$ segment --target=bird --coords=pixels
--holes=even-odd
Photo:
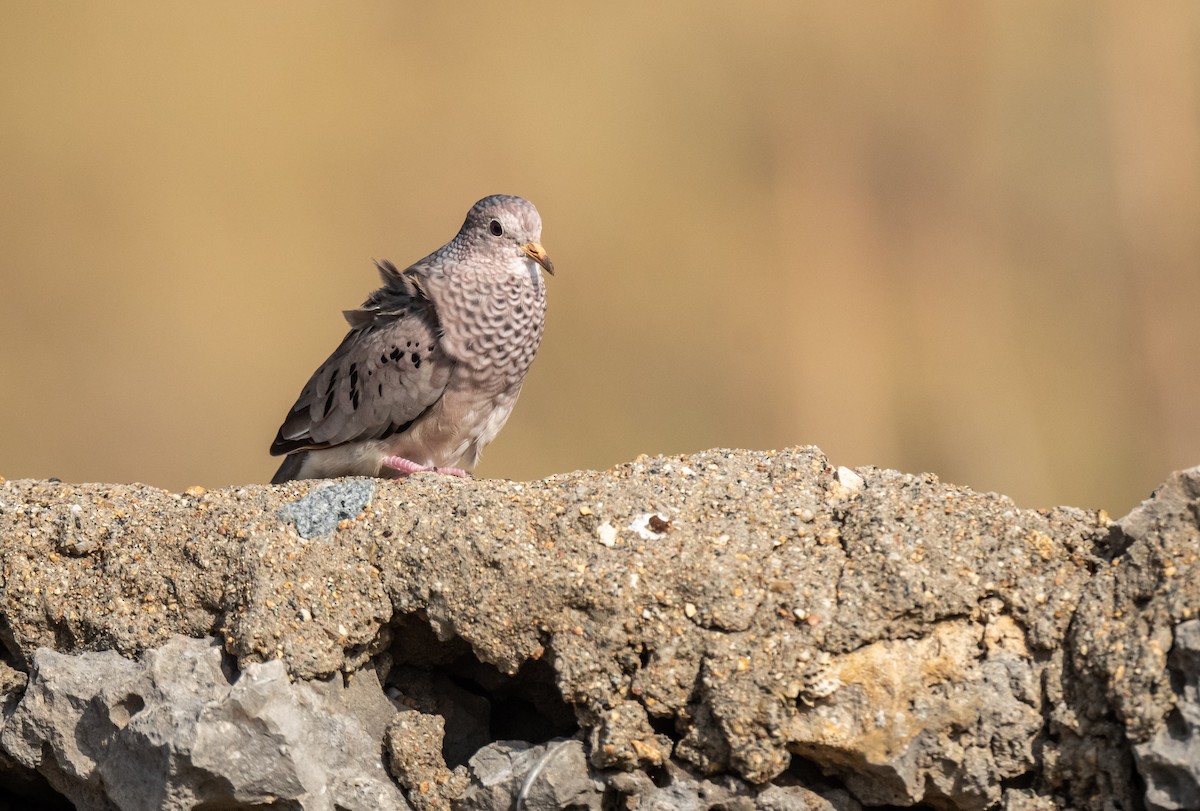
[[[342,313],[351,329],[326,361],[313,373],[281,425],[269,450],[272,456],[286,456],[271,481],[276,485],[290,480],[350,476],[398,478],[427,471],[466,478],[509,417],[542,339],[546,306],[545,273],[554,275],[554,266],[541,243],[542,218],[533,204],[518,196],[493,194],[474,203],[458,233],[442,247],[402,271],[389,261],[375,261],[383,283],[359,307]]]

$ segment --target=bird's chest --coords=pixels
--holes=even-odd
[[[526,274],[512,274],[486,285],[464,285],[451,311],[442,318],[443,343],[448,353],[468,372],[482,379],[492,380],[503,386],[518,384],[528,369],[540,344],[543,330],[546,302],[544,282],[536,269]]]

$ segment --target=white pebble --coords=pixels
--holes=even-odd
[[[837,469],[836,475],[839,482],[847,489],[856,491],[861,489],[864,484],[864,480],[856,472],[846,467],[842,466]]]

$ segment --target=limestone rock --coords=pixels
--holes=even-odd
[[[1154,811],[1174,811],[1200,807],[1200,620],[1187,620],[1174,628],[1174,644],[1167,661],[1176,700],[1175,707],[1169,711],[1162,724],[1147,741],[1134,745],[1134,752],[1139,772],[1147,785],[1145,800],[1148,808]]]
[[[517,741],[496,742],[481,749],[471,760],[469,766],[472,784],[456,807],[462,811],[484,811],[512,807],[516,801],[529,811],[549,811],[566,808],[599,811],[602,807],[601,785],[590,776],[582,742],[568,738],[537,746]]]
[[[774,452],[711,451],[686,457],[644,458],[603,473],[579,472],[537,482],[453,481],[419,475],[403,481],[313,481],[173,494],[143,486],[0,481],[0,788],[39,803],[66,797],[81,808],[188,807],[188,803],[290,802],[293,807],[408,808],[556,807],[753,809],[923,804],[943,811],[1180,808],[1194,804],[1197,727],[1196,624],[1200,614],[1200,469],[1179,473],[1122,522],[1073,508],[1022,510],[1004,498],[890,470],[835,470],[815,448]]]
[[[1196,698],[1195,671],[1188,672],[1189,662],[1194,662],[1194,622],[1200,614],[1200,467],[1174,473],[1154,494],[1121,520],[1102,548],[1104,559],[1085,590],[1066,643],[1068,666],[1073,674],[1051,716],[1053,738],[1046,748],[1048,784],[1065,788],[1075,803],[1087,809],[1133,808],[1144,802],[1149,808],[1197,808],[1197,761],[1179,763],[1197,748],[1195,717]],[[1135,770],[1145,785],[1144,794],[1134,777]]]
[[[345,687],[335,683],[291,684],[281,661],[250,665],[231,682],[223,667],[221,649],[210,641],[175,637],[134,663],[111,651],[68,656],[43,648],[35,653],[29,687],[0,736],[5,751],[27,768],[37,770],[79,809],[190,809],[202,804],[243,806],[287,800],[304,809],[405,809],[409,807],[384,771],[378,757],[378,740],[353,710],[376,704],[371,698],[382,693],[367,675]]]

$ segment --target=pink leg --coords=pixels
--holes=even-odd
[[[403,475],[409,475],[414,473],[426,471],[430,469],[402,457],[396,456],[387,456],[382,461],[382,467],[394,471]]]
[[[397,456],[387,456],[382,461],[382,467],[396,472],[404,476],[422,472],[431,472],[465,478],[469,478],[470,474],[459,468],[440,468],[420,465],[405,458]]]

